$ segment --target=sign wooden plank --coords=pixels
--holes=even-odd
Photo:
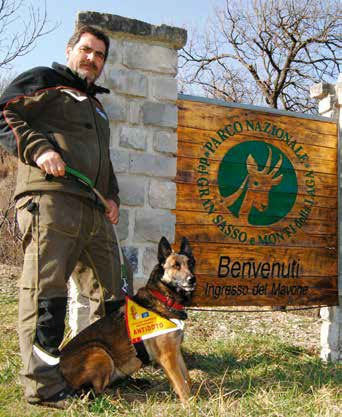
[[[179,110],[178,125],[182,127],[191,127],[197,129],[202,129],[216,132],[222,128],[222,121],[227,123],[223,126],[233,124],[239,118],[261,121],[265,123],[260,125],[260,131],[271,131],[274,126],[286,129],[290,124],[294,131],[298,132],[305,126],[304,130],[300,136],[300,140],[303,141],[307,138],[313,137],[318,141],[318,145],[326,146],[325,141],[325,137],[331,135],[335,137],[334,142],[337,143],[337,139],[336,135],[337,127],[336,123],[329,121],[324,122],[317,120],[298,118],[294,117],[293,114],[285,115],[274,113],[270,111],[261,110],[259,111],[234,108],[191,101],[189,100],[178,100],[178,106]],[[320,141],[315,134],[319,136],[324,134],[324,142]],[[208,107],[212,110],[208,113]],[[267,123],[271,124],[267,129]],[[310,139],[309,143],[313,143]]]
[[[310,134],[305,134],[297,140],[303,143],[311,145],[316,145],[322,147],[326,147],[335,149],[337,145],[336,129],[329,134],[326,132],[323,137],[324,137],[324,143],[322,143],[322,136],[321,129],[318,129],[317,122],[311,128]],[[209,132],[209,135],[214,135],[217,131],[213,130],[196,129],[189,127],[178,125],[178,140],[183,141],[188,141],[191,143],[202,143],[204,137],[207,138]],[[249,130],[245,132],[245,136],[249,136],[253,137],[258,135],[258,131]],[[233,136],[232,135],[231,140],[234,140],[234,136],[239,135],[237,134]],[[293,127],[297,126],[297,122]],[[276,140],[279,138],[275,137],[274,139]]]
[[[337,303],[337,126],[334,122],[295,117],[293,113],[280,114],[270,111],[232,107],[187,100],[178,100],[179,111],[177,175],[176,242],[186,235],[192,244],[197,263],[196,271],[198,283],[193,302],[201,306],[264,305],[309,305],[318,304],[333,305]]]
[[[316,146],[308,147],[310,146],[306,147],[310,150],[311,168],[317,172],[328,173],[335,175],[336,171],[336,151],[330,148],[325,148],[323,149]],[[180,140],[179,145],[179,152],[178,156],[183,159],[181,160],[185,165],[187,160],[189,160],[188,163],[193,164],[192,159],[197,157],[198,153],[201,149],[201,145],[187,142]],[[213,155],[212,163],[220,163],[222,162]],[[242,141],[232,140],[231,145],[236,141],[236,145]]]
[[[179,170],[177,177],[177,183],[189,183],[195,185],[196,184],[199,189],[200,196],[204,196],[207,191],[211,188],[216,189],[218,179],[216,166],[219,165],[214,162],[213,161],[211,169],[208,169],[206,176],[198,178],[198,174],[191,171],[183,171]],[[328,197],[337,193],[336,176],[316,172],[316,173],[312,188],[313,188],[316,196],[326,196]],[[309,182],[307,175],[311,174],[297,169],[297,174],[302,174],[301,176],[297,175],[297,194],[307,194]],[[241,171],[251,166],[248,164],[243,165],[232,163],[221,163],[219,168],[228,170],[229,168]],[[226,179],[226,187],[230,187],[234,188],[240,185],[240,178],[236,176],[233,176]],[[292,189],[291,184],[284,184],[283,189],[277,192],[282,194],[289,193]],[[259,188],[255,192],[255,194],[260,193],[267,189],[267,184],[261,183]],[[281,172],[284,174],[289,174],[290,170],[285,169]]]
[[[184,183],[177,183],[178,194],[177,201],[177,207],[181,210],[185,209],[186,210],[205,211],[203,205],[203,201],[198,194],[193,192],[196,185],[192,183],[188,184]],[[335,209],[337,208],[337,200],[330,195],[326,197],[320,196],[318,205],[313,206],[313,210],[318,207],[322,208]],[[303,200],[307,197],[298,193],[297,195],[297,199],[302,199]]]

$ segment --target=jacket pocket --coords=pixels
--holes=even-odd
[[[20,231],[24,239],[32,225],[32,220],[33,214],[30,208],[35,204],[35,200],[36,196],[28,195],[18,199],[16,203],[16,216],[19,228]]]

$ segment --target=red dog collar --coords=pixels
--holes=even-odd
[[[176,310],[184,310],[184,306],[175,302],[174,299],[171,298],[163,295],[157,291],[152,289],[151,290],[152,294],[166,305],[168,308],[172,308]]]

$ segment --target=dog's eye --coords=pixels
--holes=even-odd
[[[181,267],[181,265],[177,260],[174,265],[174,269],[175,268],[179,270]]]

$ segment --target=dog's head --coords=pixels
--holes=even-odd
[[[190,300],[192,293],[195,289],[196,283],[196,279],[194,274],[195,262],[189,242],[184,236],[182,239],[179,253],[173,252],[171,246],[166,238],[162,237],[159,243],[158,250],[158,261],[163,270],[163,274],[160,279],[160,281],[173,291],[181,295],[186,301]]]

